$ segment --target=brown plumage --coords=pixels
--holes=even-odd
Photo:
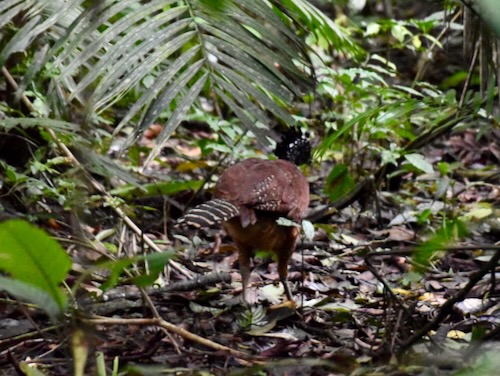
[[[214,189],[213,199],[196,207],[178,220],[178,224],[199,228],[208,227],[221,223],[227,234],[231,237],[238,247],[240,270],[242,278],[243,292],[245,299],[251,268],[251,259],[257,250],[265,250],[271,252],[277,260],[279,277],[284,287],[288,299],[292,301],[292,295],[287,282],[288,263],[295,249],[300,230],[297,226],[281,226],[276,222],[278,218],[283,217],[299,222],[304,216],[309,204],[309,186],[307,180],[296,165],[286,160],[266,160],[251,158],[238,163],[226,169],[220,177]],[[295,135],[292,141],[285,139],[286,153],[302,162],[309,159],[310,145],[300,132],[299,137]],[[293,148],[305,147],[306,156],[302,151],[294,152]]]

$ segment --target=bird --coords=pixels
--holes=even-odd
[[[300,231],[299,226],[278,224],[277,220],[281,217],[297,222],[304,218],[310,202],[309,183],[297,165],[308,163],[311,157],[311,145],[307,134],[303,134],[299,128],[292,127],[286,132],[273,153],[280,159],[272,160],[253,158],[246,159],[229,167],[222,173],[215,186],[212,199],[193,208],[177,221],[179,227],[206,228],[221,224],[227,234],[236,244],[243,291],[243,300],[248,302],[247,291],[251,268],[251,260],[257,250],[269,251],[277,261],[279,279],[283,285],[287,299],[293,302],[293,296],[287,281],[289,261],[296,247]]]

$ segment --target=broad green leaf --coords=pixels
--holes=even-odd
[[[413,153],[411,154],[407,154],[404,156],[407,161],[412,165],[418,169],[426,173],[430,174],[434,172],[432,165],[420,154]]]
[[[164,251],[166,252],[143,255],[137,257],[125,258],[114,261],[109,261],[99,265],[102,268],[110,270],[111,274],[106,282],[99,287],[104,291],[105,291],[115,286],[118,282],[121,275],[125,269],[134,263],[143,262],[147,262],[147,271],[139,276],[133,278],[133,282],[142,287],[150,285],[157,279],[159,274],[163,269],[166,263],[174,256],[174,252],[170,251]]]
[[[0,269],[9,274],[13,281],[7,285],[2,286],[21,298],[27,298],[38,305],[40,299],[32,300],[36,298],[34,291],[41,290],[40,297],[45,302],[40,308],[44,309],[51,315],[62,312],[66,304],[66,297],[60,289],[60,285],[63,281],[71,267],[71,260],[59,244],[43,231],[25,221],[19,220],[10,220],[0,224]]]
[[[10,278],[0,276],[0,289],[6,291],[10,294],[22,300],[32,303],[45,311],[54,322],[62,313],[62,308],[59,302],[49,293],[41,289],[30,283]]]
[[[391,30],[391,34],[401,43],[403,43],[406,35],[411,35],[411,34],[407,28],[402,25],[398,24],[397,24],[393,26]]]
[[[499,5],[498,0],[478,0],[481,16],[485,19],[488,24],[499,37],[500,35],[500,9]]]

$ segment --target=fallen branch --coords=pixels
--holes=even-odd
[[[257,359],[261,359],[259,357],[240,351],[228,347],[217,343],[197,335],[182,328],[166,321],[160,318],[132,319],[102,318],[91,318],[83,320],[83,321],[89,324],[96,325],[131,325],[154,326],[160,327],[170,332],[178,335],[185,339],[202,345],[217,351],[226,352],[242,360],[245,359],[253,359],[251,363],[257,363]],[[247,365],[250,363],[244,361]]]

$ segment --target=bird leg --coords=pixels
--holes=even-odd
[[[243,298],[245,302],[249,303],[247,294],[248,284],[251,271],[251,260],[250,253],[248,250],[240,248],[238,254],[240,272],[242,280]]]
[[[277,254],[278,258],[277,262],[278,266],[278,270],[279,278],[282,284],[283,284],[284,290],[288,300],[293,301],[293,296],[290,289],[287,279],[288,273],[288,262],[290,258],[290,254],[288,252],[284,251]]]
[[[281,283],[283,284],[286,296],[289,301],[294,301],[293,296],[290,289],[288,282],[286,277],[283,279],[281,279]]]

